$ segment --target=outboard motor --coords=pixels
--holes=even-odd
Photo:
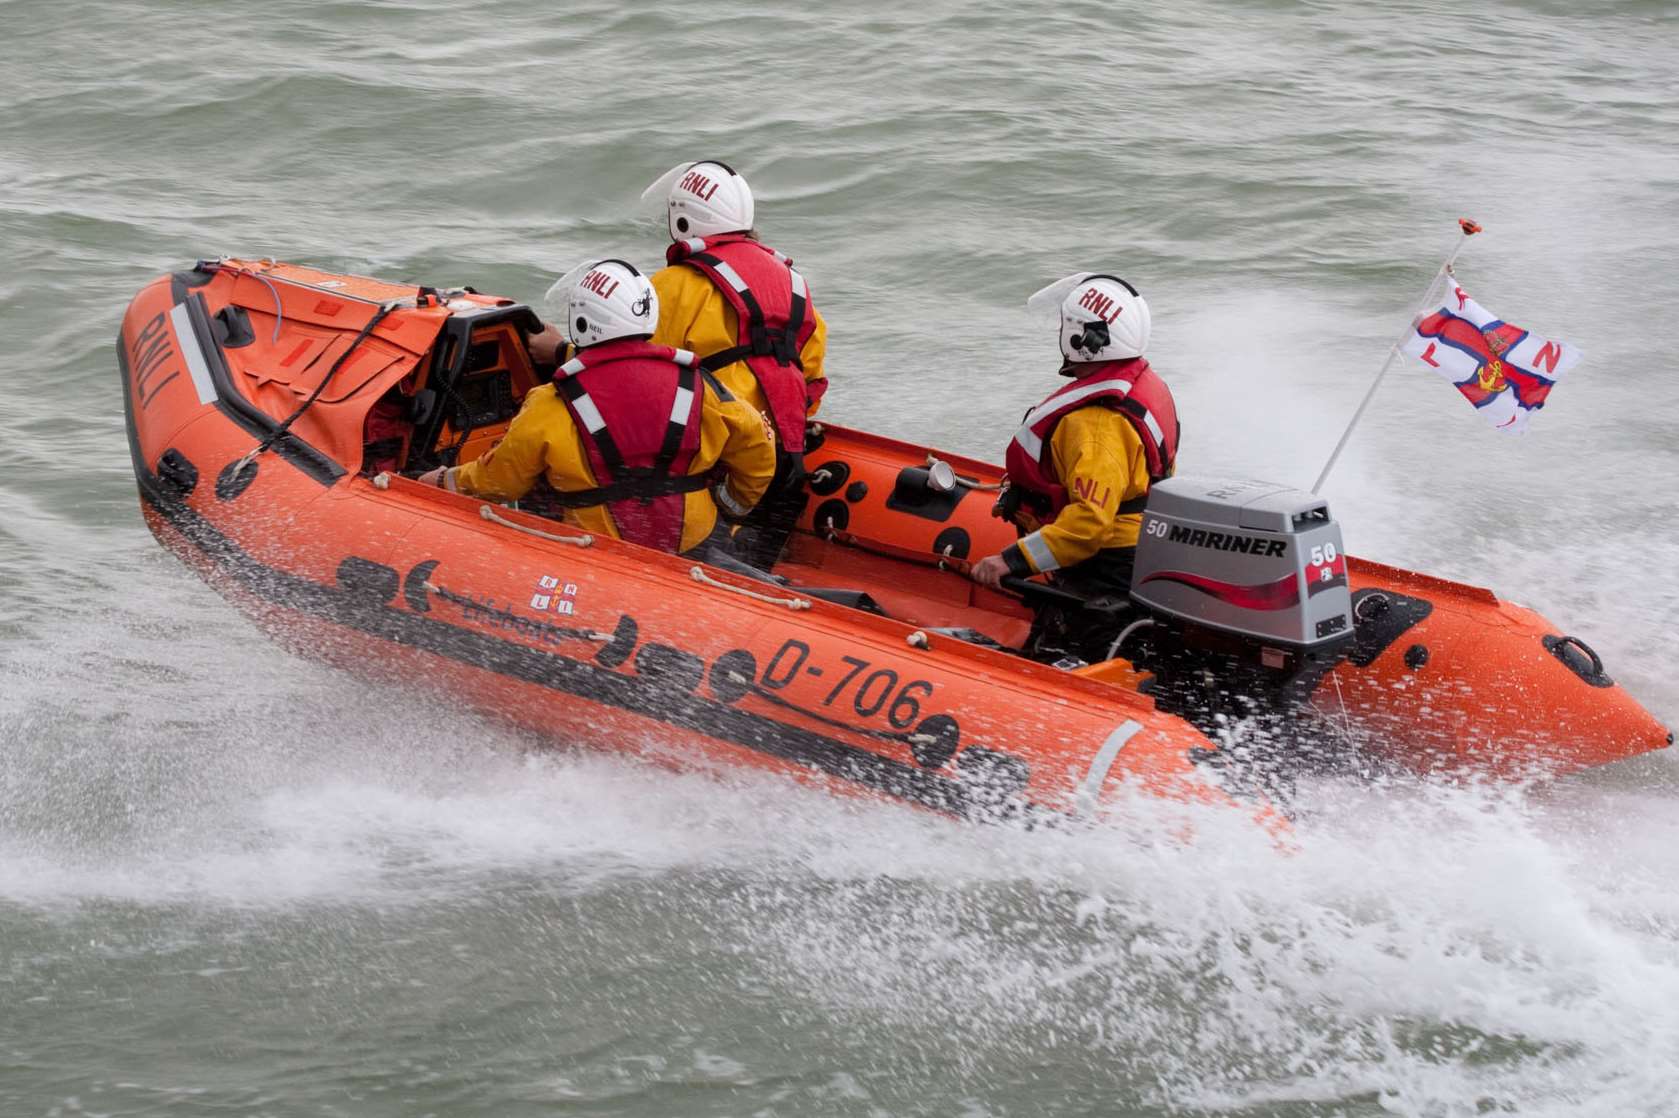
[[[1146,610],[1253,641],[1261,649],[1319,651],[1340,645],[1353,636],[1351,602],[1340,530],[1321,498],[1292,488],[1256,481],[1172,478],[1151,486],[1139,540],[1131,597]]]
[[[1296,760],[1304,737],[1305,700],[1355,636],[1342,535],[1323,498],[1275,483],[1215,478],[1171,478],[1151,486],[1135,559],[1131,598],[1154,622],[1134,647],[1135,664],[1156,677],[1151,689],[1159,705],[1191,720],[1212,736],[1227,735],[1238,721],[1276,742],[1287,741]]]

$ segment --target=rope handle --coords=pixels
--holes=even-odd
[[[938,552],[939,558],[935,566],[941,571],[951,571],[966,577],[971,571],[972,565],[964,558],[954,556],[954,544],[947,544]]]
[[[586,533],[580,536],[570,536],[551,533],[510,520],[498,514],[491,505],[485,504],[479,506],[479,516],[484,520],[550,541],[582,547],[592,547],[595,541],[593,536]],[[382,472],[371,479],[371,484],[377,489],[385,491],[391,487],[392,475],[388,472]]]
[[[714,588],[726,590],[757,600],[772,604],[784,606],[795,611],[812,609],[812,604],[809,600],[795,597],[791,598],[783,598],[758,592],[718,580],[710,576],[699,566],[690,567],[690,576],[695,581]]]
[[[592,547],[595,541],[593,536],[586,533],[580,536],[568,536],[551,533],[510,520],[496,513],[489,504],[479,506],[479,514],[483,520],[495,523],[545,540],[582,547]]]
[[[247,266],[231,267],[225,262],[229,259],[224,257],[216,262],[218,267],[239,275],[248,275],[262,283],[268,290],[274,302],[275,312],[275,321],[270,344],[277,344],[281,333],[283,318],[283,311],[280,296],[272,281],[261,272]],[[276,260],[266,257],[256,261],[270,268],[276,267]]]

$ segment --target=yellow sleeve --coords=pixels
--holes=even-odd
[[[706,277],[693,268],[678,264],[664,267],[650,278],[659,300],[659,320],[651,341],[655,344],[688,350],[702,356],[735,346],[738,333],[734,312],[722,295]]]
[[[1146,454],[1138,433],[1121,413],[1106,407],[1086,407],[1065,415],[1051,437],[1051,466],[1070,496],[1055,520],[1006,549],[1003,556],[1013,569],[1023,564],[1035,573],[1068,567],[1094,556],[1099,550],[1135,546],[1140,532],[1141,513],[1119,513],[1120,504],[1147,493],[1149,482]]]
[[[758,409],[735,397],[723,398],[706,384],[702,425],[702,450],[695,462],[719,463],[727,476],[718,502],[729,516],[739,518],[751,510],[767,491],[775,474],[776,458],[774,439],[768,420]]]
[[[528,393],[502,440],[475,461],[459,467],[453,474],[454,486],[462,492],[495,500],[515,500],[525,496],[547,467],[550,442],[574,429],[571,418],[552,384],[537,386]]]

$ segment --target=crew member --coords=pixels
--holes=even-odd
[[[1039,605],[1026,653],[1050,662],[1069,656],[1091,662],[1105,659],[1118,615],[1123,615],[1149,485],[1172,474],[1180,429],[1170,389],[1143,358],[1150,331],[1149,306],[1129,283],[1111,275],[1078,273],[1035,293],[1027,306],[1043,311],[1059,305],[1062,376],[1072,379],[1029,412],[1006,452],[1007,486],[993,513],[1015,522],[1020,540],[972,567],[973,579],[996,589],[1004,577],[1025,578],[1045,573],[1053,585],[1089,601],[1089,606]]]
[[[568,521],[581,528],[666,551],[688,553],[727,536],[718,530],[719,512],[733,521],[744,517],[766,492],[775,470],[774,441],[761,414],[703,374],[693,353],[650,342],[660,303],[649,280],[624,261],[606,260],[578,270],[568,290],[550,292],[563,308],[575,355],[559,367],[554,382],[531,389],[501,442],[471,464],[429,472],[419,480],[494,500],[522,499],[545,474]]]
[[[724,386],[767,416],[775,431],[778,449],[775,483],[737,538],[743,558],[766,570],[774,564],[808,499],[803,488],[806,419],[815,414],[828,384],[823,372],[826,326],[812,302],[806,282],[787,257],[761,243],[754,228],[754,198],[744,178],[721,162],[680,163],[643,193],[644,200],[658,200],[665,208],[671,244],[667,250],[668,266],[651,277],[662,309],[653,341],[694,352]]]

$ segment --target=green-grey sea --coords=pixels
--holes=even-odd
[[[1679,388],[1679,8],[1666,0],[1238,0],[771,4],[396,0],[0,0],[0,1118],[36,1116],[1129,1116],[1664,1116],[1679,1113],[1679,763],[1660,755],[1547,786],[1308,783],[1287,848],[1246,826],[1162,827],[1144,803],[1088,831],[977,827],[762,775],[684,773],[523,737],[412,687],[374,690],[280,651],[153,541],[142,521],[127,456],[113,342],[126,301],[154,274],[235,252],[537,300],[555,277],[589,255],[659,264],[663,229],[637,205],[641,189],[680,159],[722,158],[750,178],[765,239],[797,259],[830,326],[831,420],[997,460],[1023,410],[1058,385],[1054,331],[1025,313],[1031,291],[1080,267],[1126,276],[1153,306],[1152,356],[1184,415],[1180,469],[1310,484],[1466,215],[1486,226],[1460,256],[1456,277],[1482,304],[1586,352],[1521,439],[1492,432],[1451,387],[1413,363],[1392,372],[1325,490],[1354,553],[1498,589],[1593,644],[1614,676],[1671,725],[1679,722]],[[1483,702],[1521,703],[1519,679]]]

